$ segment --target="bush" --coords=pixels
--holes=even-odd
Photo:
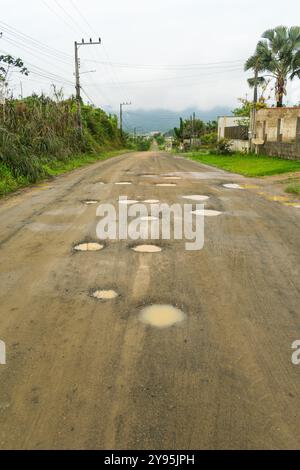
[[[201,143],[204,145],[210,145],[215,144],[217,143],[217,139],[218,135],[217,132],[211,132],[213,133],[204,134],[201,138]]]
[[[138,151],[146,151],[150,150],[151,144],[151,140],[147,139],[139,138],[136,144],[136,147]]]
[[[231,141],[228,139],[223,138],[218,141],[216,147],[213,152],[219,155],[228,155],[232,154],[231,145]]]

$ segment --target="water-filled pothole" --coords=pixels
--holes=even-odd
[[[165,176],[164,179],[167,180],[181,180],[181,177],[177,176]]]
[[[105,301],[106,300],[112,300],[116,299],[119,295],[116,291],[112,290],[97,290],[93,292],[92,296],[97,299]]]
[[[161,187],[173,187],[178,186],[174,183],[159,183],[157,184],[156,185],[156,186]]]
[[[145,217],[141,217],[141,221],[155,221],[159,220],[159,218],[154,216],[143,216]]]
[[[87,200],[82,202],[86,205],[94,205],[99,203],[99,201],[97,200]]]
[[[182,322],[185,318],[185,314],[179,309],[170,305],[153,305],[143,309],[140,314],[140,321],[149,325],[159,328],[165,328],[170,327],[178,323]]]
[[[136,204],[140,201],[134,200],[124,199],[120,199],[119,202],[119,204],[129,205],[134,204]]]
[[[198,210],[196,210],[191,212],[191,213],[196,215],[212,217],[214,216],[218,216],[222,214],[222,212],[214,210],[202,209]]]
[[[153,199],[150,199],[143,201],[144,203],[149,204],[158,204],[161,202],[158,200]]]
[[[79,244],[74,247],[74,250],[83,252],[90,251],[99,251],[103,249],[104,247],[105,246],[95,242],[90,242],[86,243],[83,243]]]
[[[183,199],[191,200],[195,201],[199,201],[200,202],[205,201],[209,199],[209,196],[203,195],[191,195],[189,196],[182,196]]]
[[[116,182],[115,185],[132,185],[132,183],[130,182],[125,181],[123,182]]]
[[[149,245],[146,244],[142,245],[138,245],[132,248],[132,250],[138,253],[158,253],[162,251],[162,248],[156,245]]]
[[[243,189],[239,184],[233,183],[229,183],[227,184],[223,184],[223,188],[224,187],[228,189]]]

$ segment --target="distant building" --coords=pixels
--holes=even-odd
[[[249,151],[249,134],[248,136],[250,119],[246,117],[226,116],[222,116],[218,118],[218,140],[225,138],[231,140],[231,146],[233,151],[241,151],[245,152]]]
[[[165,138],[165,150],[167,151],[171,151],[173,147],[174,142],[174,138],[171,136],[169,136]]]

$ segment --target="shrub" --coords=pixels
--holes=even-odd
[[[228,155],[232,154],[231,145],[231,141],[228,139],[223,138],[218,141],[215,150],[214,148],[214,153],[218,154],[219,155]]]
[[[210,132],[212,133],[204,134],[201,138],[201,143],[204,145],[216,144],[217,143],[217,139],[218,135],[217,132]]]

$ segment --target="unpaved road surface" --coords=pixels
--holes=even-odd
[[[291,344],[300,337],[299,286],[300,210],[269,201],[247,190],[225,189],[222,183],[245,183],[244,178],[163,153],[148,153],[123,155],[79,170],[6,199],[0,203],[1,237],[0,339],[6,342],[8,364],[0,366],[0,448],[5,449],[208,449],[300,448],[300,366],[293,365]],[[73,253],[74,243],[96,239],[96,206],[85,206],[82,201],[90,198],[115,204],[121,194],[133,199],[158,199],[162,202],[184,202],[180,196],[193,194],[210,195],[206,208],[223,212],[219,217],[205,217],[205,245],[201,251],[185,251],[183,241],[162,242],[163,252],[150,254],[133,253],[127,241],[109,241],[104,250],[92,253]],[[139,313],[143,305],[170,304],[184,311],[185,320],[169,328],[159,329],[140,322]],[[116,299],[102,303],[89,295],[92,289],[114,289],[121,295]],[[168,172],[181,175],[175,187],[158,187]],[[119,186],[113,183],[127,180],[133,185]]]

